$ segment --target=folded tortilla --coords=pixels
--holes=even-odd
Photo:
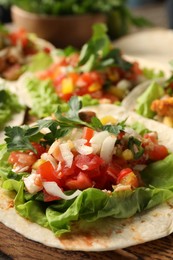
[[[75,222],[72,226],[72,233],[66,234],[59,238],[55,237],[52,231],[42,227],[23,218],[17,214],[13,206],[13,202],[14,194],[0,188],[0,220],[3,224],[27,238],[45,245],[66,250],[95,251],[103,251],[119,249],[157,239],[161,238],[168,235],[173,232],[173,216],[172,212],[173,202],[173,198],[167,202],[152,209],[136,215],[128,219],[119,220],[112,218],[102,219],[92,223],[82,222]],[[148,120],[141,117],[132,112],[127,112],[124,108],[111,105],[100,105],[96,107],[85,108],[84,110],[90,110],[95,111],[100,118],[107,115],[112,115],[120,120],[127,119],[127,123],[130,124],[140,120],[146,127],[153,131],[157,130],[161,143],[167,144],[168,149],[173,152],[173,137],[172,139],[173,130],[152,120]]]
[[[139,31],[125,36],[119,39],[114,42],[115,46],[119,48],[127,55],[128,55],[140,58],[151,61],[152,62],[157,62],[167,67],[169,66],[168,64],[171,60],[173,56],[172,41],[173,43],[173,31],[169,29],[163,28],[152,28],[144,31]]]

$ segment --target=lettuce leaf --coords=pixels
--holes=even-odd
[[[12,93],[7,89],[6,89],[1,86],[0,87],[0,130],[2,130],[7,122],[10,120],[15,113],[19,113],[20,111],[24,109],[24,108],[19,102],[17,96],[13,93]]]
[[[25,66],[24,65],[24,70],[32,72],[37,72],[45,69],[49,67],[53,62],[53,61],[52,57],[48,54],[44,52],[40,52],[37,54],[33,55],[29,63]]]
[[[157,82],[153,81],[151,84],[141,96],[137,99],[136,112],[141,115],[148,118],[153,118],[155,114],[151,109],[151,105],[152,103],[155,99],[159,99],[164,93],[163,88]]]
[[[26,87],[28,91],[32,101],[32,107],[30,111],[30,114],[35,116],[39,118],[41,118],[49,116],[57,110],[58,103],[65,107],[64,110],[67,106],[67,104],[62,101],[61,100],[57,95],[55,92],[53,85],[50,80],[46,80],[42,81],[36,78],[34,78],[29,80],[26,84]]]

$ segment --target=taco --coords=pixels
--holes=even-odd
[[[30,109],[30,114],[34,115],[37,118],[42,118],[49,115],[55,111],[57,104],[61,104],[65,109],[67,105],[67,101],[74,95],[79,95],[84,107],[87,106],[96,105],[102,103],[112,103],[112,104],[121,102],[130,91],[142,81],[146,80],[146,78],[161,77],[164,73],[161,72],[161,67],[157,67],[156,73],[151,67],[156,64],[147,65],[149,69],[146,68],[147,63],[141,63],[131,58],[123,56],[120,50],[113,46],[107,35],[105,26],[101,24],[97,24],[93,29],[93,35],[89,41],[84,45],[80,51],[68,46],[66,49],[58,49],[53,52],[54,63],[44,70],[31,74],[26,74],[19,79],[17,83],[18,87],[18,92],[26,98],[27,95],[26,104]],[[41,64],[44,60],[40,60]]]
[[[40,57],[40,55],[44,57],[47,61],[47,67],[52,62],[49,52],[54,48],[52,44],[42,39],[40,39],[36,36],[32,34],[27,33],[25,29],[10,29],[6,26],[0,25],[0,77],[12,81],[17,80],[25,71],[27,66],[28,70],[29,65],[33,63],[33,59],[39,59],[34,57]],[[46,68],[44,61],[41,65],[41,69]]]
[[[173,164],[173,156],[167,148],[165,143],[160,143],[156,132],[150,132],[144,127],[138,133],[127,125],[125,121],[117,123],[115,117],[106,115],[99,120],[93,111],[79,111],[81,103],[74,97],[70,100],[68,113],[63,115],[59,108],[53,118],[38,121],[34,126],[12,127],[6,127],[6,144],[1,145],[0,173],[2,182],[0,206],[0,221],[14,230],[22,234],[26,237],[52,247],[73,250],[97,251],[117,249],[141,243],[165,236],[172,232],[170,225],[172,218],[172,210],[171,206],[173,194],[172,188],[173,184],[172,176]],[[109,105],[109,108],[113,107],[111,112],[115,111],[115,106]],[[123,117],[121,112],[119,117]]]
[[[123,100],[122,105],[127,108],[131,110],[133,110],[139,114],[145,117],[150,118],[163,123],[169,126],[169,127],[173,127],[173,87],[172,89],[173,83],[173,78],[172,76],[165,80],[159,80],[150,82],[146,82],[140,85],[135,89]]]

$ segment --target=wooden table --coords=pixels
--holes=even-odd
[[[36,242],[27,239],[0,223],[0,250],[8,256],[0,255],[0,260],[7,260],[11,259],[18,260],[30,260],[28,259],[37,260],[68,260],[66,259],[75,260],[85,260],[83,259],[92,260],[129,260],[133,259],[148,260],[164,260],[173,259],[173,235],[170,235],[164,238],[143,244],[136,246],[131,247],[124,249],[114,251],[98,252],[91,252],[71,251],[67,251],[48,247]]]

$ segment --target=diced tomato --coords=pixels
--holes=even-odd
[[[49,202],[53,201],[58,200],[61,198],[54,196],[53,196],[47,193],[45,189],[43,189],[43,194],[44,202]]]
[[[111,102],[109,103],[115,103],[113,102],[119,101],[118,97],[113,94],[104,92],[102,94],[102,99],[107,99]]]
[[[31,166],[36,162],[37,158],[36,154],[35,154],[32,152],[29,153],[17,151],[13,151],[12,153],[11,151],[9,158],[8,157],[8,162],[13,165],[15,164],[15,167],[20,167],[21,169],[28,166],[27,172],[31,170]]]
[[[124,158],[120,157],[114,155],[113,158],[112,163],[116,165],[118,165],[122,168],[128,167],[127,166],[127,162]]]
[[[144,134],[143,138],[144,136],[144,140],[145,139],[155,144],[159,143],[158,142],[158,138],[157,133],[151,132],[153,133],[148,133]]]
[[[70,66],[76,67],[78,65],[79,59],[79,54],[78,53],[74,53],[69,56],[67,57],[66,58],[67,65],[72,65]]]
[[[131,71],[126,72],[125,76],[126,78],[127,79],[131,81],[133,81],[137,80],[137,77],[142,74],[142,71],[139,66],[138,62],[134,62],[130,70]]]
[[[44,147],[40,144],[33,142],[32,145],[35,149],[37,152],[36,154],[37,158],[41,158],[40,157],[44,152],[46,152],[46,148]]]
[[[162,160],[168,155],[168,151],[166,147],[163,145],[159,145],[155,144],[152,148],[151,150],[147,150],[147,154],[149,155],[149,159],[153,160],[154,161]]]
[[[94,134],[94,130],[88,127],[84,127],[83,134],[82,138],[87,140],[88,141],[84,144],[90,146],[91,146],[90,141]]]
[[[120,131],[117,137],[118,140],[121,140],[125,134],[125,132],[124,131]]]
[[[89,94],[93,92],[93,93],[100,90],[100,89],[103,85],[104,81],[103,76],[98,72],[93,71],[91,72],[87,72],[80,75],[76,83],[76,87],[75,91],[76,95],[82,96],[86,94]],[[93,87],[93,90],[89,89],[89,87],[93,85],[94,83],[96,87]]]
[[[77,167],[83,171],[89,171],[99,168],[100,165],[104,163],[104,160],[97,155],[93,154],[85,155],[78,154],[75,158],[74,162],[76,166]]]
[[[77,178],[70,178],[66,180],[65,184],[67,188],[72,190],[76,189],[80,189],[83,190],[93,186],[93,182],[91,180],[87,175],[87,174],[81,171],[76,177]]]
[[[74,175],[75,172],[76,174],[80,171],[76,171],[76,169],[74,164],[74,162],[70,168],[65,165],[67,164],[63,161],[62,160],[60,170],[57,171],[57,175],[59,179],[63,179],[64,180],[69,176]]]
[[[117,179],[117,184],[130,185],[135,188],[139,186],[139,181],[137,177],[134,173],[130,168],[125,168],[127,169],[123,169],[120,173]]]
[[[51,51],[49,47],[44,47],[43,51],[46,53],[50,53],[50,51]]]
[[[57,177],[57,174],[54,168],[50,162],[51,161],[47,161],[45,162],[38,167],[37,172],[37,173],[41,175],[43,181],[54,181],[59,184],[60,184],[60,182]]]
[[[22,28],[17,31],[11,32],[9,35],[9,37],[13,45],[15,45],[18,43],[16,42],[21,42],[22,46],[25,47],[27,45],[28,41],[27,33],[25,29]]]
[[[108,166],[107,170],[107,174],[112,177],[112,178],[116,180],[117,178],[117,177],[122,169],[123,168],[119,165],[115,163],[110,163]]]

